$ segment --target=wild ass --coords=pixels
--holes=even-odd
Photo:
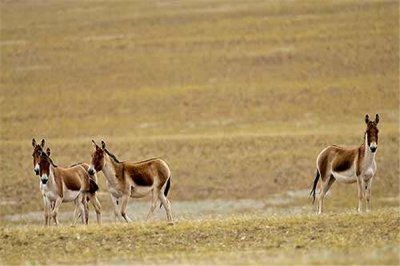
[[[101,140],[101,148],[92,140],[95,149],[92,155],[92,162],[88,172],[90,175],[102,170],[106,178],[106,182],[114,207],[115,220],[122,217],[127,223],[131,221],[126,212],[129,197],[140,198],[152,193],[152,200],[150,209],[146,219],[148,220],[153,214],[157,204],[157,200],[160,200],[165,209],[167,218],[169,224],[173,224],[173,220],[171,210],[171,206],[167,197],[170,186],[171,172],[166,162],[160,158],[155,158],[139,162],[120,162],[111,152],[107,150],[105,142]]]
[[[48,225],[51,217],[57,217],[60,205],[64,202],[69,202],[73,201],[75,205],[74,218],[74,224],[78,216],[78,209],[83,223],[88,224],[87,200],[91,201],[95,209],[97,216],[97,222],[101,224],[101,207],[96,196],[96,192],[98,187],[94,179],[89,176],[87,172],[89,166],[85,163],[65,168],[56,166],[50,157],[51,150],[47,148],[46,152],[39,152],[40,156],[39,163],[39,174],[43,187],[45,202],[45,224]],[[55,218],[56,225],[59,221]],[[54,205],[51,209],[52,203]]]
[[[42,139],[40,144],[37,144],[35,139],[33,137],[32,141],[33,151],[32,155],[33,159],[33,170],[36,176],[39,176],[39,169],[40,171],[39,164],[42,152],[43,152],[45,144],[45,139]],[[50,213],[48,212],[53,209],[54,205],[53,201],[49,207],[48,204],[45,194],[46,192],[46,185],[42,183],[42,182],[39,177],[39,188],[42,195],[45,217],[45,224],[47,224],[48,218],[46,217],[46,213]],[[58,219],[55,215],[53,218],[55,223],[58,224]]]
[[[362,213],[362,204],[365,197],[366,201],[366,210],[368,213],[371,209],[370,205],[372,180],[377,168],[375,158],[378,142],[378,130],[377,125],[379,122],[379,116],[377,113],[374,121],[370,121],[368,114],[365,117],[365,122],[367,126],[364,136],[364,143],[357,148],[345,148],[334,145],[327,147],[321,151],[317,158],[317,170],[311,193],[313,197],[313,204],[315,200],[316,187],[320,177],[322,181],[320,187],[320,192],[317,199],[318,207],[318,214],[322,214],[323,204],[323,200],[326,194],[335,180],[345,183],[352,183],[357,182],[358,188],[358,212]]]

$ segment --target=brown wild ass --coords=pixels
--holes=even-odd
[[[33,137],[32,141],[33,151],[32,155],[33,159],[33,166],[34,166],[33,170],[36,175],[39,176],[39,169],[40,171],[39,164],[42,152],[43,152],[45,144],[45,140],[43,139],[42,139],[40,144],[37,144],[35,139]],[[53,201],[51,206],[48,206],[48,202],[45,195],[46,191],[46,185],[42,183],[42,182],[39,177],[39,183],[40,193],[41,191],[44,207],[44,214],[49,213],[49,211],[53,209],[54,205]],[[55,223],[58,224],[58,220],[57,215],[53,217]],[[46,223],[47,225],[48,219],[45,214],[45,225]]]
[[[156,207],[158,198],[165,209],[167,218],[169,224],[173,224],[173,220],[171,210],[171,205],[167,197],[170,186],[171,172],[166,162],[160,158],[155,158],[139,162],[121,162],[110,152],[106,148],[106,144],[101,140],[101,148],[92,140],[95,149],[92,155],[92,162],[89,171],[91,175],[102,170],[106,178],[106,182],[114,207],[115,218],[123,219],[127,222],[131,221],[126,212],[129,197],[140,198],[152,193],[152,200],[151,207],[147,216],[147,220],[152,216]]]
[[[358,188],[358,211],[362,213],[362,204],[364,197],[367,201],[366,212],[370,211],[371,188],[372,180],[377,168],[375,158],[378,142],[378,130],[377,125],[379,122],[379,116],[377,113],[374,121],[370,120],[368,114],[365,117],[365,122],[367,126],[364,136],[364,143],[360,146],[356,148],[345,148],[333,145],[327,147],[321,151],[317,158],[317,171],[311,192],[313,199],[313,204],[315,200],[316,186],[321,176],[320,191],[317,199],[318,207],[318,214],[322,214],[323,204],[323,200],[326,194],[335,180],[345,183],[352,183],[357,182]]]
[[[69,202],[73,201],[75,205],[74,222],[75,223],[78,216],[78,209],[83,223],[87,224],[88,220],[87,203],[87,199],[91,201],[95,209],[97,216],[97,222],[101,224],[101,206],[97,199],[96,194],[98,187],[94,179],[89,176],[87,172],[89,165],[85,164],[80,164],[66,168],[56,166],[50,157],[50,149],[47,148],[46,152],[39,152],[40,156],[39,165],[39,174],[43,187],[45,198],[45,224],[48,225],[51,217],[57,217],[60,205],[64,202]],[[58,220],[56,218],[56,224],[58,224]],[[52,203],[54,205],[51,209]]]

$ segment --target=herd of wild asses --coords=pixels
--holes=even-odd
[[[128,222],[132,221],[126,213],[128,201],[130,197],[138,198],[143,197],[151,193],[151,206],[146,219],[151,218],[157,206],[158,199],[165,210],[168,223],[174,224],[170,202],[167,198],[171,182],[171,171],[168,164],[160,158],[154,158],[139,162],[119,161],[114,154],[107,149],[106,144],[103,140],[100,146],[92,140],[93,147],[91,163],[80,163],[67,167],[57,166],[51,158],[51,148],[45,148],[45,138],[39,143],[32,139],[34,173],[40,177],[40,190],[43,198],[44,208],[45,225],[50,225],[52,218],[57,226],[59,222],[57,217],[62,202],[74,202],[75,208],[73,220],[75,224],[80,217],[84,224],[88,224],[88,203],[93,204],[97,217],[97,222],[101,224],[101,206],[96,194],[99,188],[97,184],[97,172],[102,171],[106,179],[106,184],[113,204],[115,218]],[[364,143],[357,148],[345,148],[334,145],[324,148],[317,157],[317,169],[311,193],[314,203],[316,196],[317,183],[320,183],[320,188],[317,196],[318,214],[322,214],[324,197],[334,182],[352,183],[357,182],[358,192],[358,211],[362,212],[363,201],[366,200],[366,211],[370,211],[371,187],[373,177],[377,169],[375,159],[378,141],[378,132],[379,115],[376,114],[375,119],[371,121],[368,115],[365,116],[366,130],[364,134]]]

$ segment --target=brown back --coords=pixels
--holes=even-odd
[[[161,159],[154,158],[140,162],[123,162],[124,168],[124,172],[132,179],[134,183],[140,186],[152,186],[154,182],[154,178],[157,176],[159,178],[159,182],[163,185],[168,178],[169,173]]]
[[[85,176],[84,170],[81,166],[77,165],[70,168],[57,167],[55,171],[55,176],[58,178],[62,179],[66,187],[70,190],[77,191],[82,189],[80,188],[85,188],[87,182]]]
[[[332,170],[336,172],[342,172],[347,170],[351,168],[358,153],[357,150],[351,149],[346,149],[337,147],[336,152],[337,155],[332,163]]]
[[[154,162],[145,162],[147,163],[131,164],[124,164],[125,171],[134,182],[136,184],[140,186],[152,186],[154,182],[153,177],[157,174],[153,166]]]

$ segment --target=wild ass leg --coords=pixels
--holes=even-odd
[[[87,204],[83,199],[82,197],[78,196],[74,201],[75,208],[74,211],[73,224],[74,226],[80,217],[83,224],[87,224],[88,222],[88,214],[87,207],[84,205]]]
[[[82,204],[81,208],[83,205],[83,211],[85,224],[88,224],[89,217],[89,213],[88,200],[86,193],[80,192],[82,193],[81,196],[81,202]]]
[[[323,208],[323,201],[326,194],[330,188],[333,183],[334,183],[335,179],[332,175],[330,175],[328,180],[327,180],[324,182],[322,182],[322,187],[320,193],[318,197],[318,213],[319,215],[322,214]]]
[[[372,178],[368,180],[365,185],[365,190],[366,206],[366,212],[370,212],[371,210],[371,201],[370,203],[371,195],[371,190],[372,182]]]
[[[55,201],[51,201],[50,204],[50,209],[49,213],[53,210],[55,205]],[[57,215],[55,216],[53,216],[53,220],[55,224],[56,224],[60,223],[58,222],[58,218]],[[50,224],[51,217],[49,217],[50,220],[49,221]]]
[[[362,204],[364,196],[364,194],[363,187],[365,186],[364,183],[363,179],[361,177],[357,177],[358,196],[358,212],[361,213],[362,213]]]
[[[63,199],[61,197],[57,197],[56,201],[55,202],[53,210],[52,209],[51,214],[50,216],[54,218],[55,218],[56,225],[58,225],[58,219],[56,218],[58,214],[59,208],[61,204]]]
[[[146,218],[146,222],[147,221],[151,218],[153,217],[154,211],[155,210],[157,205],[158,195],[160,192],[157,188],[153,188],[152,193],[152,200],[150,209]]]
[[[43,198],[45,206],[45,216],[47,212],[47,217],[45,223],[47,225],[51,225],[51,220],[53,219],[55,224],[57,225],[58,224],[58,220],[57,216],[52,216],[52,212],[54,209],[55,201],[51,201],[44,196]]]
[[[100,224],[101,224],[101,205],[99,201],[98,200],[97,196],[94,194],[88,194],[89,199],[93,206],[96,212],[97,219],[97,223]]]
[[[128,216],[126,213],[127,209],[127,205],[130,195],[130,191],[128,195],[123,195],[121,199],[121,212],[120,212],[122,217],[124,218],[126,222],[132,222],[132,221]]]
[[[78,198],[74,200],[74,206],[75,204],[73,219],[73,225],[75,225],[80,215],[79,214],[79,209]]]
[[[56,213],[53,217],[54,224],[57,225],[59,224],[58,215],[58,213]],[[56,201],[52,201],[51,204],[51,210],[54,210],[55,202]],[[51,220],[51,217],[48,218]]]
[[[116,223],[118,220],[122,221],[122,217],[120,215],[119,209],[120,199],[115,197],[111,194],[111,198],[113,205],[114,209],[114,213],[115,221]]]
[[[174,224],[172,216],[171,205],[169,201],[165,196],[163,192],[164,191],[160,191],[158,195],[159,198],[163,205],[165,209],[167,218],[168,224]]]
[[[82,224],[88,224],[88,205],[86,195],[86,193],[82,192],[81,191],[79,195],[77,198],[78,201],[77,201],[81,216]]]
[[[51,205],[47,198],[44,195],[43,198],[44,210],[45,226],[48,226],[50,223],[50,219]]]

